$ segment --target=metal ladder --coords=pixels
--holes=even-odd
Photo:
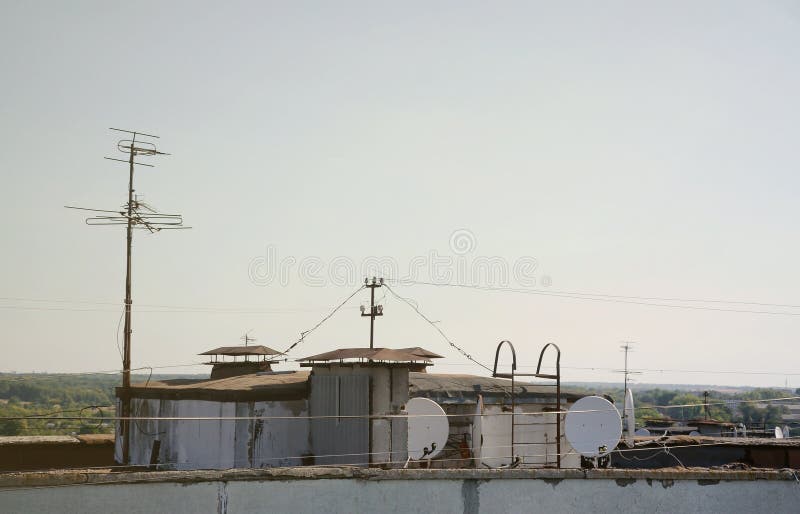
[[[560,362],[561,350],[555,343],[548,343],[542,349],[539,356],[536,373],[517,373],[516,353],[511,341],[503,340],[497,346],[492,377],[511,379],[511,466],[525,465],[525,457],[544,456],[542,467],[561,468],[561,446],[563,417],[561,397]],[[549,422],[548,415],[537,415],[521,414],[516,412],[517,400],[516,377],[531,377],[552,380],[554,384],[535,384],[539,386],[546,386],[555,387],[554,401],[544,403],[543,412],[554,412],[555,420]],[[554,426],[556,434],[555,440],[548,440],[546,428],[544,435],[544,441],[520,441],[519,437],[526,430],[521,427],[538,426]],[[500,350],[504,344],[508,344],[512,354],[511,373],[497,373]],[[556,351],[555,374],[541,373],[542,361],[545,353],[550,346]],[[532,455],[517,455],[517,446],[536,449],[536,453]]]

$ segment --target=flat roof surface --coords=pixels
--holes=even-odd
[[[255,345],[251,346],[226,346],[220,347],[201,353],[197,355],[223,355],[232,356],[255,355],[277,355],[281,353],[278,351],[262,345]]]
[[[487,396],[503,396],[511,394],[511,380],[478,375],[462,374],[442,374],[411,372],[409,375],[411,396],[448,397],[456,399],[475,396],[482,393],[485,400]],[[556,382],[548,381],[541,384],[527,383],[516,381],[514,389],[515,394],[522,398],[539,397],[553,397],[557,388],[550,386]],[[568,392],[562,389],[561,394],[564,400],[573,402],[583,396]]]
[[[383,348],[343,348],[299,359],[297,360],[302,362],[321,361],[338,361],[346,359],[365,359],[377,361],[410,362],[430,362],[430,359],[439,358],[443,358],[442,356],[419,347],[412,347],[399,349]]]
[[[262,372],[213,380],[207,379],[175,379],[133,384],[131,388],[133,397],[146,398],[168,398],[205,399],[221,401],[234,401],[282,399],[301,399],[307,397],[308,379],[311,372],[307,370],[292,371]],[[415,372],[409,372],[410,396],[424,396],[442,399],[466,400],[473,399],[479,394],[500,397],[511,393],[511,380],[465,374],[442,374]],[[515,391],[520,398],[551,397],[556,392],[554,387],[516,382]],[[580,395],[562,391],[562,398],[567,401],[576,401]],[[117,396],[121,394],[121,388],[117,388]]]
[[[132,396],[141,398],[190,399],[225,401],[272,400],[282,400],[301,399],[307,397],[308,370],[284,372],[264,372],[240,375],[218,379],[175,379],[132,384],[131,388]],[[122,389],[118,387],[116,391],[118,397]]]

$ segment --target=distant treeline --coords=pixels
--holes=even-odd
[[[645,424],[646,419],[658,419],[669,418],[681,421],[686,421],[708,417],[713,420],[740,423],[748,425],[758,424],[775,425],[783,424],[782,416],[789,411],[780,401],[761,404],[756,400],[765,400],[800,395],[800,389],[795,390],[770,388],[750,388],[738,393],[722,392],[711,389],[664,389],[656,387],[652,389],[640,389],[633,391],[637,424]],[[623,387],[603,388],[601,383],[585,386],[572,385],[568,389],[579,394],[604,394],[610,396],[620,408],[624,403],[624,392]],[[704,404],[706,391],[708,395],[708,409]]]
[[[97,418],[103,416],[110,417],[114,415],[115,396],[114,389],[122,383],[119,375],[101,374],[16,374],[2,373],[0,377],[0,436],[17,435],[56,435],[77,433],[113,433],[114,425],[112,420],[105,421],[92,419],[62,419],[66,417]],[[147,380],[148,376],[134,375],[131,381],[140,382]],[[154,379],[175,378],[174,374],[150,377]],[[45,414],[48,419],[34,419]],[[7,418],[28,418],[24,419],[11,419]]]

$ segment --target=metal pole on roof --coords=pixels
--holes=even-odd
[[[620,370],[615,370],[615,372],[622,373],[624,376],[624,394],[627,394],[628,384],[630,380],[629,376],[640,374],[641,372],[629,370],[628,365],[628,353],[634,350],[633,348],[634,342],[624,342],[620,347],[625,354],[624,361],[624,369]]]
[[[124,339],[123,375],[122,380],[123,384],[124,396],[122,403],[122,417],[129,418],[131,410],[130,391],[131,347],[132,321],[131,317],[132,297],[132,281],[131,277],[132,269],[133,205],[133,183],[136,133],[134,133],[131,140],[129,156],[129,176],[126,233],[126,265]],[[129,464],[130,454],[130,423],[129,419],[124,419],[122,423],[123,442],[122,446],[124,466]]]
[[[248,346],[248,343],[257,341],[257,339],[255,338],[249,337],[249,333],[253,330],[251,329],[246,332],[240,339],[244,341],[245,342],[245,346]]]
[[[124,313],[124,338],[122,382],[120,435],[122,439],[122,464],[130,464],[130,423],[129,419],[131,414],[130,395],[132,312],[132,241],[134,229],[145,229],[152,233],[167,229],[185,229],[181,215],[160,213],[133,194],[134,165],[152,167],[154,165],[135,161],[136,156],[170,155],[158,150],[153,142],[143,139],[159,137],[141,132],[113,128],[109,130],[130,134],[130,139],[118,140],[117,147],[119,151],[128,155],[127,159],[104,157],[109,160],[127,163],[129,167],[128,200],[123,210],[106,210],[67,206],[67,208],[99,213],[85,220],[88,225],[126,226],[126,267]]]
[[[249,342],[253,342],[257,340],[254,338],[249,337],[249,333],[253,330],[252,329],[248,331],[239,339],[242,339],[245,343],[245,347],[247,347]],[[245,355],[245,361],[249,363],[249,359],[248,355]]]
[[[382,287],[384,283],[384,279],[382,278],[378,280],[376,277],[372,277],[371,282],[367,279],[365,279],[365,287],[369,288],[371,292],[370,312],[367,314],[363,305],[361,307],[361,317],[370,316],[370,349],[374,349],[374,328],[375,316],[383,316],[383,308],[381,305],[377,306],[375,304],[375,288]]]

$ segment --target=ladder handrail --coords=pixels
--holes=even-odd
[[[556,428],[556,458],[555,462],[556,468],[561,468],[561,416],[560,411],[562,406],[561,401],[560,363],[561,351],[556,343],[547,343],[542,349],[540,353],[535,374],[527,373],[516,374],[517,367],[516,352],[512,342],[503,339],[497,346],[492,374],[493,378],[511,378],[511,384],[511,459],[514,460],[515,448],[515,429],[517,425],[516,420],[516,401],[515,380],[517,376],[534,376],[555,381],[556,393],[556,420],[554,424]],[[498,373],[498,367],[500,351],[504,344],[508,345],[512,353],[511,373]],[[541,373],[542,362],[545,353],[549,347],[553,347],[556,353],[555,366],[556,370],[554,375]],[[553,443],[546,442],[537,444],[544,444],[548,445]],[[523,423],[518,426],[524,426],[529,424]],[[545,458],[546,467],[549,459]],[[521,443],[525,444],[535,444],[533,443]]]
[[[494,364],[493,373],[493,377],[497,377],[497,369],[499,357],[500,350],[504,343],[507,343],[511,350],[512,354],[512,376],[516,370],[517,366],[516,361],[516,354],[515,349],[512,343],[508,340],[502,340],[497,346]]]
[[[548,347],[553,347],[556,351],[556,374],[560,376],[560,360],[561,352],[559,347],[554,343],[547,343],[541,350],[537,366],[537,370],[536,373],[539,374],[541,373],[541,366],[544,354]]]

